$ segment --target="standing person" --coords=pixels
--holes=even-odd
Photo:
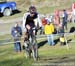
[[[46,17],[44,15],[41,20],[42,22],[43,28],[45,26],[47,21],[46,22]]]
[[[64,45],[65,42],[64,37],[64,28],[61,22],[59,25],[59,33],[60,45]]]
[[[74,24],[75,20],[75,2],[73,2],[72,7],[72,21]]]
[[[11,34],[14,40],[14,48],[16,52],[21,52],[21,46],[20,39],[22,35],[22,30],[18,23],[17,21],[14,27],[12,27]]]
[[[47,19],[47,24],[46,24],[44,29],[45,33],[47,36],[48,44],[53,46],[55,43],[54,42],[52,33],[54,32],[54,27],[52,23],[48,20]]]
[[[64,28],[61,22],[59,25],[59,32],[60,36],[64,34]]]
[[[46,24],[47,20],[46,22],[46,17],[44,15],[41,20],[42,22],[42,31],[40,31],[40,34],[44,34],[44,28]]]
[[[67,22],[68,15],[65,9],[63,10],[62,21],[63,27],[65,27],[67,31]]]
[[[65,38],[63,33],[60,37],[60,44],[61,46],[65,44]]]
[[[54,13],[54,20],[53,18],[55,28],[56,28],[58,34],[58,32],[60,21],[59,10],[55,10]]]

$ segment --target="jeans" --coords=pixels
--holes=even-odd
[[[65,27],[67,31],[67,22],[63,22],[63,27],[65,30]]]
[[[20,42],[15,42],[14,44],[14,48],[16,52],[21,52],[21,46]]]
[[[51,34],[52,35],[47,35],[48,44],[50,45],[54,45],[55,44],[53,39],[53,35]]]

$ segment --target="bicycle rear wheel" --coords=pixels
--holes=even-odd
[[[32,53],[34,61],[38,60],[38,48],[37,44],[34,44],[32,49]]]

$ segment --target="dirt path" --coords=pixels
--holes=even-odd
[[[5,21],[0,19],[0,35],[9,34],[11,30],[12,27],[14,26],[15,22],[19,22],[20,25],[22,25],[22,17],[18,17],[20,18],[17,18]]]
[[[56,57],[44,57],[43,59],[43,57],[38,60],[40,61],[36,62],[35,62],[31,65],[36,66],[75,66],[75,56],[73,55],[67,55],[69,56]]]

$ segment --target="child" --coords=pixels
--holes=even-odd
[[[64,34],[60,36],[60,42],[61,46],[65,44],[65,41]]]
[[[59,35],[62,36],[60,35],[64,34],[64,26],[63,28],[62,23],[60,23],[59,26]]]

